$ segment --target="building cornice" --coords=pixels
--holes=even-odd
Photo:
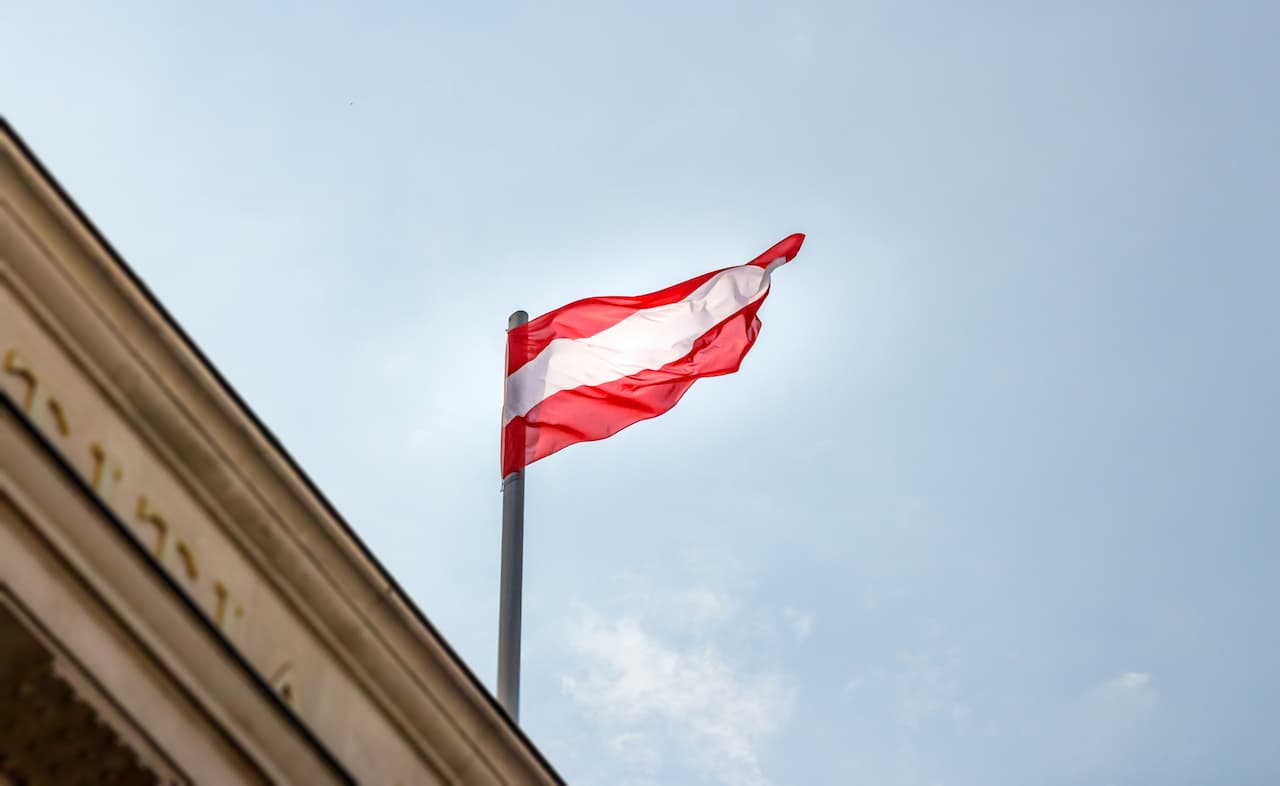
[[[40,232],[31,242],[43,244],[49,264],[17,263],[10,273],[90,379],[271,584],[420,755],[448,783],[558,784],[559,777],[296,463],[15,134],[0,119],[0,167],[7,167],[23,188],[13,209]]]

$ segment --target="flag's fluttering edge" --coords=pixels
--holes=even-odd
[[[581,300],[547,313],[509,331],[505,401],[503,410],[502,469],[503,477],[574,443],[603,439],[639,421],[660,415],[672,408],[698,378],[734,373],[762,328],[757,312],[769,292],[771,272],[795,257],[805,236],[795,233],[747,264],[714,271],[654,293],[635,297],[598,297]]]

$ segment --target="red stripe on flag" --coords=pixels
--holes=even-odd
[[[674,407],[697,379],[736,372],[759,334],[761,323],[756,314],[766,298],[767,294],[699,337],[688,355],[659,369],[646,371],[601,385],[581,387],[556,393],[539,403],[524,416],[516,416],[503,430],[503,477],[577,442],[602,440],[635,423],[661,415]],[[522,456],[519,448],[523,441],[525,448]]]
[[[727,267],[648,294],[637,296],[611,296],[586,298],[546,313],[509,332],[509,346],[523,346],[523,352],[507,352],[507,375],[511,374],[540,353],[556,338],[575,339],[590,337],[621,321],[636,311],[676,303],[693,293],[697,288]],[[794,259],[804,241],[804,234],[792,234],[746,264],[764,267],[779,258]]]
[[[525,325],[510,331],[510,342],[514,345],[524,341],[526,351],[522,358],[516,353],[508,353],[508,376],[513,373],[528,360],[534,358],[555,339],[578,339],[592,336],[621,321],[636,311],[679,302],[720,271],[714,271],[656,292],[638,296],[605,296],[582,299],[537,317]]]

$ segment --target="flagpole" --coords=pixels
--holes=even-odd
[[[502,480],[503,513],[498,655],[497,698],[500,704],[514,721],[518,722],[521,638],[522,575],[524,508],[524,469],[506,475]],[[528,323],[528,313],[520,310],[511,314],[508,321],[508,331]],[[523,434],[517,449],[524,451]]]

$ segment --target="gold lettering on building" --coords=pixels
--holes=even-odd
[[[47,405],[60,435],[65,437],[70,435],[70,426],[64,409],[59,400],[53,397],[49,397],[47,401]]]
[[[194,582],[199,579],[199,570],[197,561],[191,548],[184,540],[178,540],[176,547],[177,552],[182,561],[188,579]]]
[[[93,466],[91,474],[91,486],[100,497],[109,504],[114,501],[115,491],[123,477],[123,471],[118,462],[97,442],[92,442],[89,446],[89,451],[93,461]]]
[[[137,510],[137,519],[152,525],[156,528],[156,537],[153,547],[153,553],[158,558],[163,559],[164,551],[169,530],[169,526],[167,522],[151,505],[146,496],[139,496]]]
[[[221,630],[226,631],[232,616],[237,619],[244,616],[244,606],[232,598],[226,586],[221,580],[215,579],[213,585],[216,600],[214,618],[214,622]]]
[[[4,372],[23,381],[26,387],[22,400],[22,410],[35,418],[35,410],[42,397],[43,389],[39,377],[16,348],[10,348],[5,354],[3,364]],[[57,398],[49,396],[44,398],[44,404],[52,418],[58,434],[64,437],[70,435],[70,426],[65,409]]]
[[[287,703],[294,705],[295,695],[293,673],[295,669],[291,660],[286,660],[274,673],[270,681],[272,688],[284,698]]]
[[[22,403],[22,409],[29,414],[34,403],[39,386],[39,379],[25,361],[16,349],[11,348],[6,353],[4,359],[4,372],[23,380],[26,384],[26,391]]]
[[[2,369],[5,375],[21,380],[25,388],[21,395],[21,409],[34,420],[37,412],[47,411],[57,434],[63,437],[71,436],[71,418],[62,401],[46,392],[37,373],[16,348],[10,348],[4,353]],[[119,461],[101,442],[91,441],[87,448],[92,462],[89,471],[90,485],[98,498],[111,507],[125,474]],[[163,566],[171,534],[174,529],[147,495],[138,495],[134,513],[136,520],[155,530],[150,551]],[[231,622],[244,616],[245,608],[232,594],[222,579],[212,578],[213,602],[212,616],[215,624],[229,639]],[[182,568],[176,572],[194,587],[201,577],[200,559],[194,545],[174,531],[172,540]],[[292,660],[285,660],[269,680],[273,689],[292,705],[297,698],[296,673]],[[145,533],[138,533],[141,540]]]

